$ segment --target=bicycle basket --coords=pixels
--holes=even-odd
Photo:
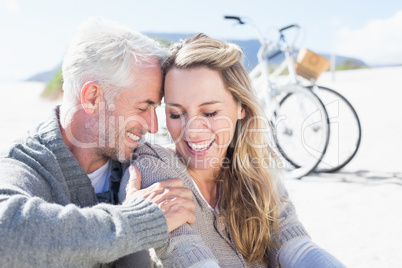
[[[329,68],[329,61],[324,57],[306,48],[301,48],[298,54],[296,68],[296,73],[301,76],[309,80],[313,79],[317,80],[321,73]]]

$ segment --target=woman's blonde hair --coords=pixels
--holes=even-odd
[[[226,154],[228,165],[222,166],[217,179],[217,184],[220,189],[219,210],[224,217],[225,223],[232,238],[245,259],[249,262],[257,261],[262,263],[266,263],[269,247],[275,246],[272,242],[274,232],[278,231],[279,206],[281,201],[276,177],[274,173],[277,161],[277,157],[269,145],[269,137],[266,131],[270,129],[270,125],[263,113],[258,100],[254,93],[247,73],[242,64],[243,58],[243,53],[239,46],[211,38],[202,33],[181,42],[173,44],[170,48],[168,58],[163,65],[165,75],[172,68],[184,69],[189,68],[203,67],[219,71],[226,88],[245,111],[245,118],[237,122],[234,136]]]

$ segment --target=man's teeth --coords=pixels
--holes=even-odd
[[[196,144],[188,142],[188,144],[192,150],[197,151],[201,151],[205,150],[211,145],[214,140],[212,140],[206,143],[198,144]]]
[[[135,135],[129,132],[126,132],[126,135],[131,139],[135,141],[138,141],[140,138],[140,136]]]

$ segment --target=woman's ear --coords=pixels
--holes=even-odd
[[[246,115],[246,111],[245,110],[242,106],[242,105],[239,104],[238,107],[238,119],[244,119]]]
[[[95,82],[91,81],[90,81],[86,83],[85,83],[81,90],[81,104],[86,113],[91,114],[95,113],[98,109],[101,98],[103,98],[101,86]]]

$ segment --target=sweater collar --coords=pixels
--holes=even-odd
[[[83,207],[93,205],[98,203],[95,193],[90,180],[85,171],[74,156],[67,146],[64,140],[60,129],[59,116],[59,105],[52,112],[52,113],[48,120],[43,123],[38,131],[40,133],[43,144],[52,151],[60,167],[70,192],[72,200],[78,201],[79,205]]]

